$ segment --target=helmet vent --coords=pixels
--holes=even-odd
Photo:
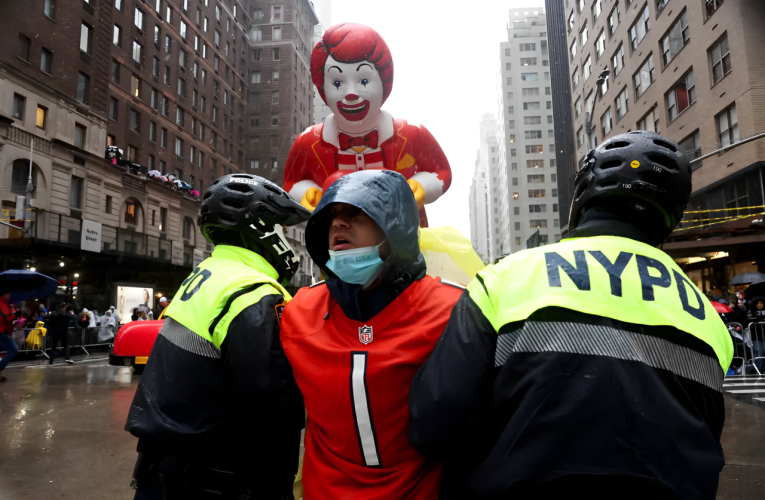
[[[282,190],[276,186],[275,186],[271,184],[265,184],[264,187],[268,190],[276,194],[282,195]]]
[[[615,141],[606,145],[604,149],[608,150],[623,148],[628,147],[632,144],[626,141]]]
[[[675,153],[677,152],[677,148],[673,145],[665,141],[659,140],[653,140],[654,144],[669,150]]]
[[[205,200],[211,197],[213,192],[209,191],[207,192],[206,192],[203,198]]]
[[[227,197],[221,200],[221,206],[228,207],[236,209],[240,209],[244,208],[245,204],[243,200],[231,197]]]
[[[679,167],[676,161],[664,155],[658,154],[649,154],[648,157],[651,162],[664,168],[668,170],[674,171],[678,171]]]
[[[601,188],[606,189],[611,188],[616,186],[621,182],[617,179],[607,179],[598,183],[598,187]]]
[[[606,170],[620,167],[624,164],[621,160],[613,160],[605,162],[599,166],[600,170]]]
[[[241,178],[252,179],[253,177],[247,174],[234,174],[230,176],[233,178]]]
[[[250,194],[253,190],[251,186],[247,184],[237,183],[230,183],[226,185],[227,189],[231,191],[242,192],[240,193]]]

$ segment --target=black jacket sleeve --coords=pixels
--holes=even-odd
[[[422,452],[441,455],[450,440],[460,433],[463,426],[477,418],[486,407],[490,398],[497,335],[491,324],[466,290],[452,310],[450,319],[431,356],[418,372],[410,387],[409,405],[411,414],[410,443]]]
[[[279,335],[279,324],[276,314],[276,306],[281,305],[284,299],[280,294],[266,295],[256,303],[243,310],[230,323],[226,337],[221,347],[222,359],[227,372],[243,402],[251,402],[257,405],[260,412],[268,410],[282,414],[286,411],[300,423],[304,422],[302,397],[293,376],[291,367],[281,346]],[[268,401],[267,406],[262,403]]]

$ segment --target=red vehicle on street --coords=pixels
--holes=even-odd
[[[120,327],[115,337],[113,345],[109,353],[109,364],[116,366],[133,366],[136,373],[142,373],[156,338],[164,322],[164,319],[148,321],[133,321]]]

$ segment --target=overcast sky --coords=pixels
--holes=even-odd
[[[440,143],[451,165],[453,180],[450,190],[437,201],[426,208],[431,226],[450,225],[470,237],[468,196],[479,140],[478,127],[482,113],[496,113],[496,80],[499,67],[499,43],[507,39],[508,8],[544,7],[544,0],[475,0],[469,3],[428,0],[331,0],[332,20],[319,19],[325,27],[342,22],[355,22],[371,26],[385,39],[392,53],[395,71],[393,90],[383,107],[393,115],[426,126]],[[323,0],[313,0],[321,17]]]

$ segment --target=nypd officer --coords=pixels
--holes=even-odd
[[[461,297],[435,349],[412,383],[409,402],[412,418],[409,439],[419,450],[445,458],[446,495],[450,499],[563,498],[585,496],[590,499],[714,499],[725,458],[719,442],[725,414],[721,385],[732,356],[731,336],[707,300],[668,255],[657,248],[680,220],[691,193],[691,169],[681,146],[654,133],[636,131],[613,137],[589,153],[576,177],[568,238],[556,244],[518,252],[480,272]]]
[[[137,499],[290,499],[299,456],[300,434],[304,419],[302,399],[279,341],[277,307],[291,298],[283,286],[296,270],[299,262],[283,235],[282,227],[305,221],[311,215],[278,186],[260,177],[235,173],[218,179],[205,193],[198,222],[203,236],[216,246],[211,256],[199,264],[182,284],[165,313],[166,318],[153,349],[129,412],[126,429],[138,438],[139,457],[134,474]]]

